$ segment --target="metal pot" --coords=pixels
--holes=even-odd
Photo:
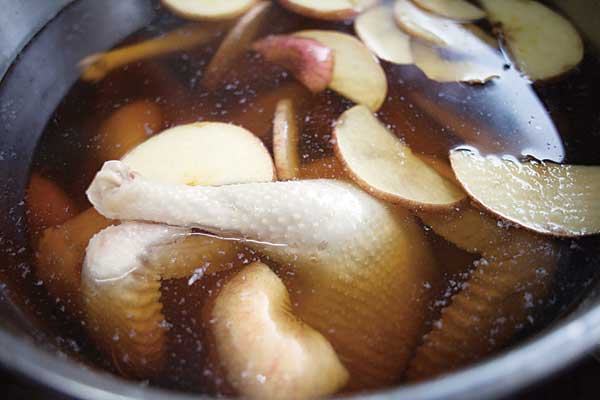
[[[6,368],[58,392],[83,399],[159,399],[167,397],[184,400],[199,397],[165,391],[126,381],[106,373],[87,367],[44,343],[44,337],[34,318],[18,311],[23,300],[10,284],[14,266],[28,262],[26,237],[23,199],[30,166],[36,144],[50,116],[70,87],[78,78],[77,61],[90,53],[108,48],[151,21],[156,13],[156,3],[148,0],[56,0],[46,1],[24,0],[0,0],[0,133],[0,187],[2,191],[0,207],[0,224],[3,233],[0,238],[1,278],[8,284],[0,287],[0,363]],[[466,399],[498,398],[537,382],[566,367],[595,349],[600,341],[600,285],[595,289],[588,290],[565,317],[526,341],[492,358],[455,373],[430,381],[360,397],[366,399]],[[556,0],[556,5],[567,13],[585,33],[592,46],[589,50],[600,54],[600,30],[596,22],[600,14],[600,4],[594,0]]]

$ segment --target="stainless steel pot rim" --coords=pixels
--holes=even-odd
[[[600,342],[600,307],[594,307],[589,310],[576,313],[548,332],[528,340],[514,349],[460,371],[430,381],[405,386],[395,389],[357,396],[365,400],[395,400],[488,399],[499,398],[544,378],[565,368],[595,348]],[[32,343],[0,331],[0,361],[4,366],[56,391],[85,400],[130,400],[142,398],[152,400],[164,399],[185,400],[210,398],[205,396],[193,395],[153,388],[143,383],[132,383],[104,372],[95,371],[71,360],[54,355],[37,347]]]

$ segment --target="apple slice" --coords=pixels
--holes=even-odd
[[[325,90],[332,80],[333,76],[334,63],[332,50],[315,40],[285,35],[271,35],[251,45],[253,49],[258,52],[268,61],[282,66],[291,71],[294,76],[308,88],[311,92],[316,93]]]
[[[216,90],[223,82],[223,78],[233,63],[250,48],[252,43],[255,41],[266,21],[272,6],[271,2],[265,1],[261,1],[255,5],[239,19],[235,26],[230,31],[224,39],[207,67],[202,81],[204,86],[210,90]]]
[[[162,4],[172,12],[182,17],[197,20],[214,20],[235,18],[247,11],[251,7],[259,0],[229,0],[225,1],[221,0],[161,0]]]
[[[234,387],[242,397],[254,399],[303,399],[327,396],[336,392],[348,381],[349,375],[329,342],[318,332],[293,315],[290,297],[280,278],[263,263],[255,262],[236,274],[223,288],[215,300],[211,315],[210,327],[216,344],[216,352],[230,385]]]
[[[600,233],[600,166],[580,166],[533,162],[520,162],[510,159],[503,159],[496,156],[482,156],[472,151],[456,150],[451,152],[450,158],[452,167],[457,177],[469,195],[484,207],[500,217],[536,232],[548,235],[575,237]]]
[[[121,160],[135,171],[148,178],[159,182],[192,185],[224,185],[234,183],[271,181],[274,177],[274,166],[269,152],[258,138],[244,128],[229,124],[214,122],[205,122],[179,126],[169,129],[139,145]],[[233,171],[232,165],[241,166]]]
[[[549,79],[563,74],[579,64],[584,54],[583,42],[575,27],[565,18],[537,1],[523,0],[482,0],[480,2],[487,12],[491,21],[499,25],[511,56],[513,57],[519,69],[533,81]]]
[[[481,39],[469,29],[455,21],[428,13],[416,6],[409,0],[396,0],[394,7],[394,14],[397,25],[408,34],[428,43],[440,47],[450,47],[461,51],[462,53],[470,55],[475,54],[489,47],[487,43]]]
[[[275,164],[277,175],[280,180],[289,180],[298,178],[299,174],[300,159],[299,154],[299,136],[298,127],[295,118],[295,113],[292,101],[287,98],[278,102],[276,109],[273,125],[273,149]]]
[[[428,46],[417,41],[413,41],[411,44],[412,53],[415,61],[415,65],[421,69],[429,79],[442,83],[451,82],[461,82],[473,84],[483,84],[492,79],[500,77],[502,73],[503,66],[503,62],[492,63],[486,60],[469,57],[458,57],[458,59],[450,59],[443,56],[438,49]]]
[[[99,145],[98,152],[100,160],[105,161],[119,159],[131,149],[144,141],[152,135],[160,131],[163,125],[162,113],[160,108],[156,103],[145,100],[140,100],[126,105],[113,112],[109,117],[101,126],[99,130]]]
[[[222,30],[214,25],[201,25],[189,24],[156,38],[152,39],[129,46],[119,48],[103,53],[99,53],[93,54],[83,59],[78,65],[82,71],[81,79],[85,81],[95,81],[103,79],[110,72],[125,65],[163,55],[207,44],[221,34]]]
[[[77,206],[68,196],[58,184],[36,172],[31,174],[27,190],[25,200],[27,208],[27,219],[29,232],[32,238],[37,238],[37,235],[47,228],[53,226],[60,224],[77,214]]]
[[[333,79],[328,87],[358,104],[365,105],[373,111],[377,111],[386,99],[388,86],[386,75],[377,60],[359,40],[348,34],[333,31],[319,30],[308,30],[295,33],[294,36],[316,40],[334,51],[334,66]]]
[[[328,20],[344,20],[352,18],[356,16],[368,8],[376,4],[378,0],[292,0],[279,0],[279,3],[286,8],[294,12],[307,17]]]
[[[358,36],[367,47],[381,59],[396,64],[413,64],[413,59],[410,44],[410,37],[403,31],[398,28],[394,19],[392,4],[385,4],[370,9],[362,14],[355,20],[354,27]]]
[[[343,114],[337,122],[334,132],[336,154],[346,166],[351,177],[364,189],[373,195],[384,200],[414,208],[446,208],[454,206],[466,197],[465,193],[450,181],[442,176],[412,152],[409,147],[383,126],[365,106],[356,106]]]
[[[465,21],[471,21],[484,18],[486,15],[485,11],[465,0],[412,0],[416,5],[424,10],[438,15],[444,17],[456,20]]]

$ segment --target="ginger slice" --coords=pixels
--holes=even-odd
[[[82,71],[81,79],[85,81],[94,81],[101,80],[111,71],[124,66],[128,64],[203,45],[218,37],[222,30],[212,25],[200,25],[190,24],[158,37],[129,46],[119,48],[106,52],[93,54],[83,59],[78,65]]]
[[[81,267],[88,242],[94,234],[109,226],[118,222],[107,219],[91,208],[68,220],[64,224],[48,228],[44,231],[39,241],[36,253],[36,276],[41,280],[51,296],[62,301],[69,312],[76,313],[81,311],[80,284]]]
[[[409,380],[422,380],[450,371],[490,354],[505,345],[519,329],[530,322],[536,305],[545,299],[553,282],[559,256],[558,245],[552,241],[529,232],[500,226],[497,221],[468,206],[464,210],[443,215],[430,212],[420,212],[420,216],[434,231],[459,247],[471,252],[481,253],[482,257],[463,290],[451,298],[451,304],[442,310],[441,318],[435,323],[432,331],[427,334],[411,362],[406,375]]]
[[[107,228],[94,236],[89,242],[83,267],[81,283],[86,315],[86,327],[93,340],[105,354],[110,354],[121,371],[127,375],[143,378],[153,377],[160,373],[166,361],[166,323],[160,300],[160,287],[162,279],[179,278],[231,268],[237,260],[238,249],[233,242],[220,240],[213,237],[195,235],[190,237],[192,230],[152,224],[129,222]]]
[[[212,310],[210,328],[216,344],[216,356],[223,368],[228,382],[241,396],[253,399],[302,399],[326,396],[334,393],[347,383],[349,375],[330,344],[320,333],[294,315],[289,295],[282,281],[263,263],[255,262],[237,273],[223,288],[215,300]]]

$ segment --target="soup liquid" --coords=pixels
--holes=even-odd
[[[331,91],[311,95],[284,69],[266,62],[254,52],[246,52],[226,74],[225,84],[211,93],[201,86],[203,71],[218,47],[221,37],[205,46],[134,63],[113,71],[97,83],[78,82],[74,85],[49,122],[36,153],[32,174],[52,181],[67,193],[72,216],[91,207],[84,194],[94,175],[105,161],[100,127],[116,110],[140,100],[154,103],[162,114],[162,123],[149,134],[177,125],[198,121],[220,121],[240,125],[254,133],[271,149],[272,118],[277,101],[286,97],[294,99],[301,136],[301,158],[304,165],[333,156],[332,126],[341,113],[352,106],[351,102]],[[452,83],[437,83],[427,79],[415,66],[399,66],[382,62],[390,85],[387,99],[377,116],[416,152],[445,160],[450,149],[460,145],[471,145],[486,153],[527,156],[576,164],[600,164],[600,121],[597,114],[600,63],[587,51],[584,62],[561,79],[533,86],[506,61],[506,76],[481,86]],[[174,279],[163,282],[161,290],[167,326],[168,362],[163,374],[151,381],[152,385],[200,393],[228,393],[229,389],[209,358],[206,324],[200,311],[215,295],[232,272],[204,275],[201,279]],[[594,266],[598,264],[596,239],[560,241],[562,251],[555,285],[548,297],[531,309],[531,315],[518,331],[516,340],[536,331],[557,318],[584,292],[581,288],[592,282]],[[45,290],[45,282],[32,273],[24,273],[23,282],[38,310],[50,324],[50,337],[58,338],[58,344],[86,361],[133,379],[121,366],[122,361],[99,353],[88,339],[81,314],[73,314]],[[430,306],[429,327],[439,318],[440,309],[449,303],[451,295],[461,289],[471,270],[478,265],[480,257],[459,249],[423,226],[445,278]],[[280,34],[305,29],[333,29],[352,34],[352,24],[307,20],[278,8],[276,17],[264,29],[264,34]],[[116,47],[132,44],[171,30],[184,23],[162,10],[153,23]],[[34,249],[44,227],[32,225],[30,231]],[[240,254],[241,265],[258,259],[260,255],[247,251]],[[345,179],[343,172],[323,170],[316,175]]]

